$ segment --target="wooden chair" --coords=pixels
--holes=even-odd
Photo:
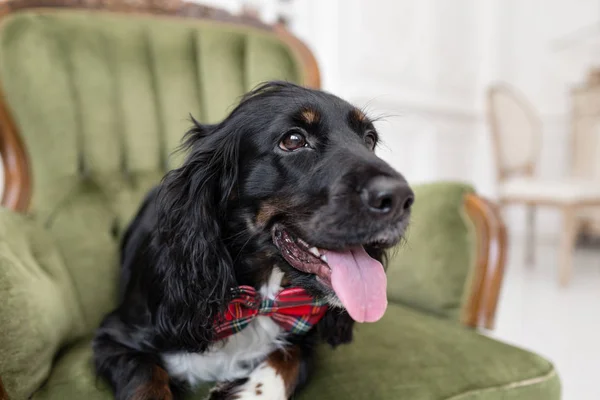
[[[525,205],[527,209],[526,238],[526,263],[530,264],[534,263],[535,243],[535,216],[537,207],[542,206],[559,208],[563,219],[559,251],[559,279],[562,286],[567,285],[572,274],[574,250],[580,223],[576,213],[584,207],[600,207],[600,181],[569,178],[559,179],[542,179],[535,176],[535,168],[542,144],[542,124],[533,107],[514,89],[505,84],[498,84],[489,88],[487,99],[488,116],[493,139],[497,169],[497,176],[499,188],[499,201],[502,206],[513,203]]]

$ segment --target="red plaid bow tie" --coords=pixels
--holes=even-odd
[[[323,316],[327,309],[326,302],[312,298],[304,289],[295,287],[281,290],[274,299],[264,298],[252,286],[239,286],[236,290],[236,294],[224,314],[217,321],[215,327],[216,339],[220,340],[243,330],[257,316],[269,316],[287,331],[296,334],[302,334],[308,332]]]

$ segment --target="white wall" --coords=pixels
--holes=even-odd
[[[489,12],[495,2],[484,0],[424,0],[418,1],[353,0],[330,2],[336,5],[336,16],[334,22],[320,26],[296,24],[295,31],[320,54],[321,66],[326,76],[335,75],[336,79],[324,81],[324,88],[366,108],[374,116],[384,115],[385,122],[379,124],[385,145],[380,154],[414,182],[444,179],[458,179],[474,183],[484,194],[493,195],[493,170],[488,138],[482,130],[483,124],[480,102],[482,81],[489,73],[487,66],[493,65],[487,60],[496,58],[489,39],[494,38],[494,17]],[[333,30],[338,44],[327,46],[338,50],[330,54],[318,51],[324,39],[328,39]],[[329,68],[335,68],[338,73],[328,72]],[[314,16],[319,8],[312,7]]]

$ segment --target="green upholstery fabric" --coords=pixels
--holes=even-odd
[[[49,373],[55,353],[65,344],[81,335],[85,332],[83,312],[79,306],[78,296],[72,278],[56,245],[55,241],[34,222],[24,216],[16,214],[4,209],[0,210],[0,374],[10,394],[18,398],[25,398],[27,393],[31,393],[42,383]]]
[[[388,265],[388,300],[412,306],[419,309],[455,320],[459,320],[464,300],[469,288],[474,261],[475,238],[471,223],[464,211],[464,196],[473,190],[469,185],[445,182],[415,186],[415,202],[406,241],[399,246]]]
[[[379,323],[359,325],[356,330],[355,343],[332,350],[324,346],[319,353],[319,363],[322,368],[304,394],[302,399],[366,399],[373,400],[396,399],[426,400],[463,398],[474,399],[486,399],[508,398],[534,400],[554,400],[560,398],[560,384],[553,367],[548,361],[525,351],[490,339],[451,321],[428,315],[400,305],[391,305]],[[527,386],[532,386],[531,391],[521,392]],[[495,390],[494,397],[487,396]]]
[[[0,208],[0,340],[0,375],[9,392],[18,399],[32,393],[47,377],[55,354],[62,346],[91,333],[98,325],[104,314],[113,307],[117,297],[118,257],[117,231],[128,221],[139,206],[140,198],[161,179],[159,174],[139,175],[135,188],[117,180],[104,183],[108,197],[98,190],[98,185],[90,181],[83,182],[57,209],[52,217],[42,225],[34,216],[26,217]]]
[[[296,399],[301,400],[319,399],[334,400],[386,400],[390,399],[435,400],[449,399],[488,400],[503,399],[552,400],[560,399],[560,383],[552,365],[541,358],[525,351],[500,343],[459,326],[454,323],[423,314],[402,306],[392,305],[379,323],[361,325],[357,329],[355,342],[348,346],[342,346],[334,350],[323,346],[318,353],[317,372],[305,390]],[[111,398],[107,385],[96,381],[90,364],[91,350],[88,340],[83,340],[65,353],[58,361],[49,380],[32,399],[39,400],[78,399],[107,400]],[[202,400],[206,391],[205,386],[189,400]]]

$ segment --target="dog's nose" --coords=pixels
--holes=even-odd
[[[372,213],[383,214],[402,214],[410,209],[414,201],[414,193],[405,181],[385,176],[378,176],[368,181],[360,193],[361,199],[364,204]]]

